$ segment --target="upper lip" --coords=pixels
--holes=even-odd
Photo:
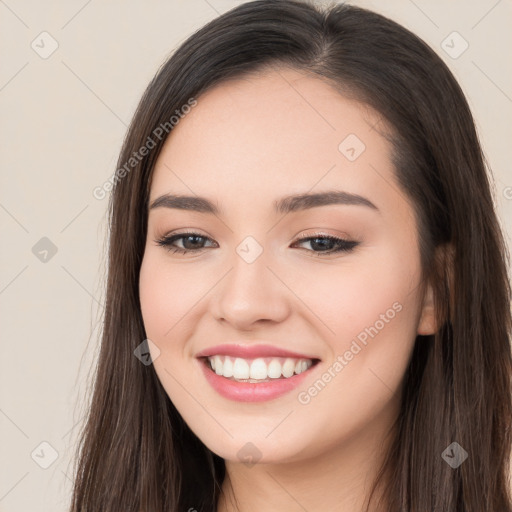
[[[296,352],[291,351],[268,344],[255,344],[253,343],[249,345],[245,344],[229,343],[209,347],[196,354],[196,357],[207,357],[217,355],[224,355],[249,359],[261,357],[287,357],[301,359],[318,359],[317,357]]]

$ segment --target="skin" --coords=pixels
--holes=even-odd
[[[361,511],[397,414],[402,381],[417,335],[436,331],[431,287],[422,282],[417,228],[412,204],[398,186],[391,161],[391,146],[381,134],[383,124],[378,115],[367,107],[346,98],[321,79],[292,69],[277,69],[221,84],[199,97],[197,106],[179,122],[167,139],[155,167],[150,190],[150,202],[165,193],[205,196],[221,207],[221,216],[162,207],[149,210],[147,242],[140,275],[141,308],[147,336],[160,349],[153,366],[164,388],[188,425],[209,449],[226,460],[227,473],[217,511],[237,511],[231,500],[236,495],[239,511]],[[271,401],[255,403],[233,402],[217,394],[205,379],[194,354],[210,346],[234,341],[249,344],[254,340],[264,340],[279,347],[315,355],[321,360],[300,388]],[[360,205],[328,205],[282,215],[273,211],[273,201],[286,195],[332,190],[343,190],[369,199],[379,211]],[[298,394],[314,384],[349,349],[353,340],[397,303],[402,308],[359,352],[307,404],[299,403]],[[202,236],[197,253],[175,254],[154,242],[163,236],[190,230]],[[323,236],[336,236],[360,242],[352,251],[326,254],[311,242],[297,240],[298,235],[314,236],[320,231]],[[355,134],[367,147],[355,161],[349,161],[337,147],[350,134]],[[235,250],[248,235],[256,239],[264,252],[250,265]],[[262,457],[255,465],[243,463],[236,453],[250,441]],[[173,244],[181,249],[188,240],[180,239]]]

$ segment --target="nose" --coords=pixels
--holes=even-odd
[[[290,292],[278,277],[279,272],[274,268],[269,268],[265,252],[254,261],[249,263],[237,254],[233,258],[232,268],[219,283],[217,291],[212,297],[211,308],[216,320],[228,322],[234,328],[238,330],[250,330],[259,322],[283,322],[291,312]]]

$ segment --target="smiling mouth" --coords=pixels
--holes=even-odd
[[[294,358],[290,357],[263,357],[250,359],[221,355],[202,357],[201,358],[206,367],[219,376],[235,382],[256,383],[272,382],[278,380],[286,380],[305,372],[320,362],[319,359]]]

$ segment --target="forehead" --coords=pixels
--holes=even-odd
[[[278,69],[223,82],[197,98],[197,105],[179,121],[167,139],[156,163],[151,184],[150,200],[163,193],[175,192],[245,200],[271,194],[277,196],[319,188],[352,188],[353,192],[382,188],[383,180],[392,180],[394,172],[391,162],[391,149],[389,143],[377,130],[383,127],[378,114],[366,106],[343,96],[330,85],[318,77],[290,69]]]

